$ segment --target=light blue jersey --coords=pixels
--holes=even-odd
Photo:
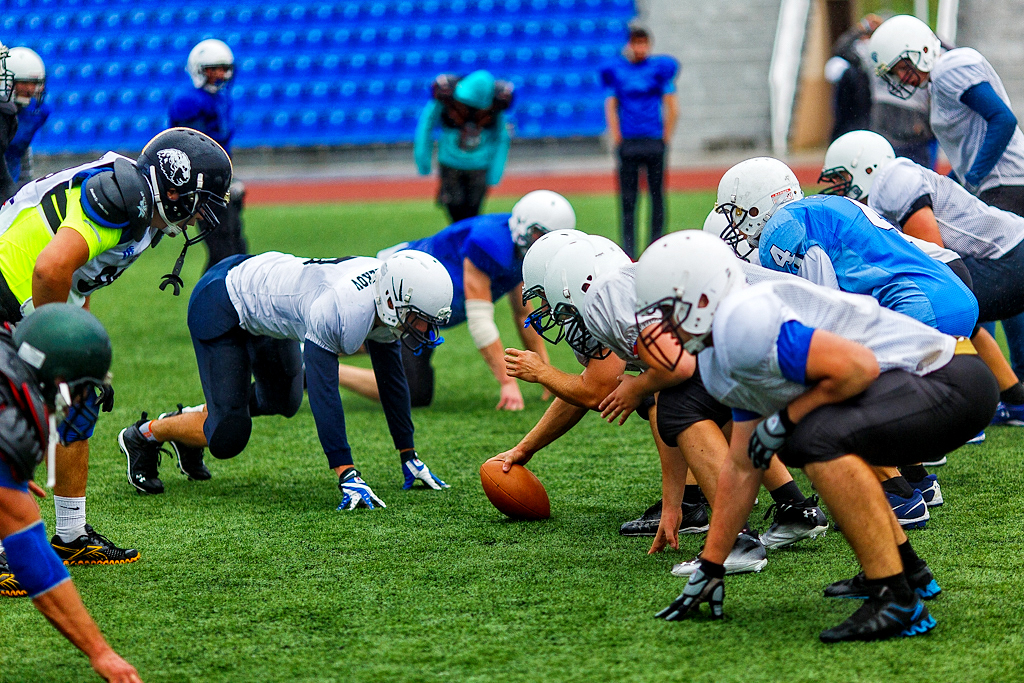
[[[930,257],[917,247],[909,243],[883,218],[870,208],[845,197],[817,195],[788,204],[776,211],[761,233],[759,244],[759,257],[762,265],[773,270],[795,274],[818,284],[849,292],[872,296],[884,307],[907,315],[950,335],[970,336],[977,322],[979,309],[975,296],[948,266]]]

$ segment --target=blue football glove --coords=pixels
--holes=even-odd
[[[759,423],[750,439],[748,446],[748,455],[754,467],[763,470],[768,469],[772,456],[782,448],[795,426],[789,419],[786,409],[776,412]]]
[[[66,417],[58,426],[58,435],[63,446],[78,441],[90,439],[102,408],[108,413],[110,408],[104,408],[107,404],[106,397],[98,394],[95,389],[90,389],[82,399],[76,401],[70,406]],[[112,407],[113,392],[110,391],[110,403]]]
[[[339,478],[339,488],[343,494],[343,498],[337,509],[338,511],[355,509],[359,507],[365,507],[369,509],[375,509],[376,505],[386,509],[386,505],[361,478],[359,471],[354,468],[350,468]]]
[[[405,479],[402,488],[406,490],[411,489],[417,480],[423,481],[426,486],[435,490],[440,490],[450,486],[434,475],[424,463],[418,457],[414,457],[402,463],[402,467]]]
[[[666,608],[658,612],[655,616],[669,621],[680,620],[692,611],[696,611],[701,603],[708,602],[712,618],[719,619],[723,617],[724,586],[724,566],[701,559],[699,568],[692,574],[682,594]]]

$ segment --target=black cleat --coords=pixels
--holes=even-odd
[[[814,495],[799,503],[773,503],[765,513],[765,519],[773,515],[773,520],[769,529],[760,535],[761,542],[768,549],[778,549],[791,545],[804,539],[813,539],[826,533],[828,525],[825,515],[818,505],[818,497]]]
[[[176,456],[179,470],[190,480],[202,481],[209,480],[212,476],[204,461],[204,448],[190,446],[174,441],[167,442]],[[184,412],[183,404],[179,403],[176,411],[161,414],[158,419],[180,415]]]
[[[133,425],[122,430],[118,436],[118,443],[127,460],[127,476],[129,481],[139,492],[149,494],[159,494],[164,492],[164,486],[158,475],[158,469],[161,459],[161,453],[165,452],[160,443],[147,440],[141,433],[139,427],[147,421],[147,413],[143,412],[140,420]]]
[[[95,532],[91,525],[85,524],[85,533],[72,542],[65,542],[56,534],[51,540],[51,545],[66,566],[87,565],[93,565],[124,564],[133,562],[139,559],[140,555],[137,550],[120,548],[116,546],[105,537]]]
[[[662,508],[662,501],[660,500],[647,509],[640,518],[624,523],[620,528],[620,535],[627,536],[655,536],[659,526]],[[709,527],[709,521],[707,512],[703,504],[683,502],[679,534],[699,534],[707,531]]]
[[[853,599],[867,599],[870,593],[870,589],[866,582],[866,577],[862,571],[855,576],[849,579],[838,581],[826,587],[823,595],[828,598]],[[920,567],[909,573],[905,573],[909,585],[923,600],[929,600],[937,596],[942,590],[927,564],[922,562]]]
[[[914,594],[912,600],[906,603],[896,600],[894,593],[887,585],[874,589],[874,594],[844,622],[820,633],[819,638],[824,643],[858,640],[865,641],[879,640],[900,636],[909,637],[926,633],[936,627],[936,622],[918,595]]]
[[[9,597],[25,597],[29,594],[21,587],[10,568],[7,561],[7,557],[5,552],[0,552],[0,596]]]

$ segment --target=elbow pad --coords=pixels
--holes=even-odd
[[[494,320],[494,303],[482,300],[467,300],[465,306],[469,331],[476,347],[481,350],[501,338]]]
[[[8,563],[17,580],[28,594],[33,599],[47,592],[69,578],[68,571],[51,546],[46,537],[45,527],[42,520],[3,539],[8,558]]]

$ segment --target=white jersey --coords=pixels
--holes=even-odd
[[[919,199],[926,196],[930,198],[932,208],[944,244],[962,256],[990,259],[999,259],[1024,239],[1024,218],[988,205],[973,196],[952,179],[938,174],[905,158],[899,158],[881,168],[874,182],[868,200],[869,206],[900,226],[910,217],[912,208]]]
[[[618,269],[602,274],[596,278],[587,291],[581,313],[587,329],[604,347],[612,350],[618,357],[639,369],[646,369],[646,365],[637,357],[636,348],[639,331],[636,320],[635,264],[631,263]],[[645,325],[659,320],[659,316],[650,316],[640,321]]]
[[[311,342],[335,354],[354,354],[368,337],[379,342],[394,340],[389,328],[372,329],[377,318],[372,285],[381,262],[377,259],[368,257],[355,257],[344,259],[310,259],[274,252],[268,252],[245,260],[227,272],[226,285],[229,298],[239,317],[241,327],[254,335]]]
[[[930,75],[931,112],[930,119],[934,134],[940,143],[958,177],[962,180],[971,168],[980,149],[987,129],[987,123],[983,117],[961,102],[960,98],[967,89],[987,81],[1001,100],[1010,108],[1010,102],[1002,82],[993,68],[983,56],[972,48],[958,48],[940,55]],[[1018,125],[1008,146],[989,174],[982,179],[976,191],[980,192],[1000,185],[1024,185],[1024,134]]]
[[[762,283],[731,294],[720,305],[715,314],[712,326],[713,345],[699,354],[701,377],[709,393],[725,405],[750,411],[766,416],[781,409],[808,390],[807,386],[790,381],[783,376],[778,356],[778,340],[783,323],[794,320],[810,328],[826,330],[867,347],[873,352],[882,372],[899,368],[923,376],[946,365],[953,356],[957,340],[907,316],[882,308],[873,297],[829,290],[799,281]]]

